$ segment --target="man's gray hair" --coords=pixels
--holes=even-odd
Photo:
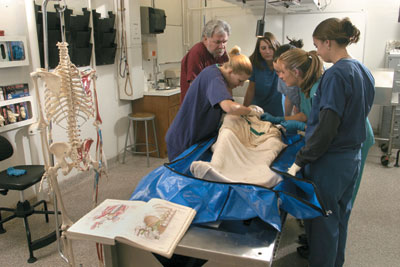
[[[231,28],[229,24],[226,22],[222,20],[211,20],[207,22],[203,29],[202,33],[202,37],[206,37],[208,38],[212,37],[213,34],[221,34],[225,32],[229,37],[231,29]]]

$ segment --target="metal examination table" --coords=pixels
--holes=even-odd
[[[248,221],[223,221],[219,224],[203,226],[195,225],[191,226],[182,239],[175,250],[175,254],[207,260],[203,267],[252,266],[271,266],[278,247],[281,233],[270,225],[258,218]],[[163,266],[152,253],[121,243],[117,243],[114,246],[104,245],[105,267],[118,267],[122,266],[127,267],[156,267]],[[286,212],[281,213],[282,227],[286,217]]]

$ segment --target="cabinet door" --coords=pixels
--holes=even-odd
[[[169,113],[168,118],[168,126],[170,126],[178,111],[180,106],[180,94],[175,94],[177,95],[170,96],[168,100]]]
[[[396,57],[392,56],[389,55],[388,62],[388,68],[391,68],[397,70],[395,69],[400,69],[400,57]]]
[[[389,55],[388,60],[388,67],[394,69],[393,88],[393,92],[400,92],[400,56],[395,56]]]
[[[170,107],[169,110],[169,115],[168,117],[169,121],[169,125],[171,125],[175,117],[179,110],[179,107],[181,106],[177,105],[176,106]]]

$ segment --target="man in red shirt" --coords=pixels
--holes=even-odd
[[[217,63],[221,64],[229,60],[226,50],[226,46],[230,32],[230,25],[224,21],[220,20],[210,20],[204,27],[202,33],[202,40],[191,48],[181,61],[181,75],[180,79],[181,97],[181,103],[182,103],[190,84],[202,70],[206,67]]]

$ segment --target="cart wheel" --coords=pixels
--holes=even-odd
[[[388,150],[388,145],[386,143],[382,143],[380,146],[382,152],[386,153]]]
[[[382,157],[381,155],[381,164],[384,166],[388,166],[389,162],[389,157],[387,155],[383,155]]]

